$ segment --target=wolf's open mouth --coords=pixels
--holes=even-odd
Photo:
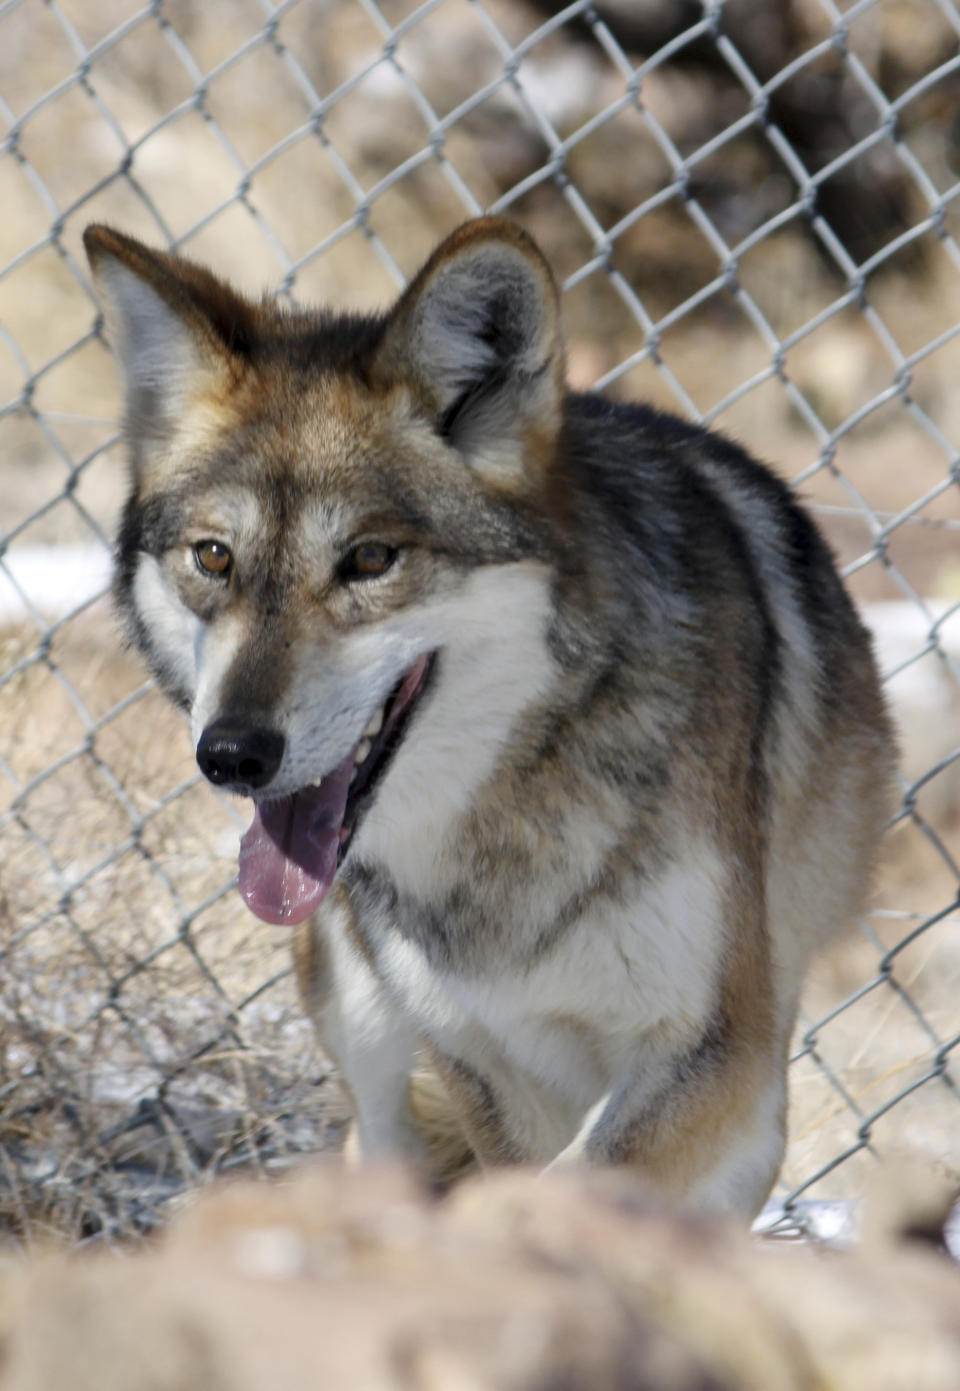
[[[363,735],[349,755],[317,784],[304,787],[290,795],[263,801],[256,806],[253,822],[240,843],[239,884],[243,900],[255,915],[268,923],[293,925],[305,919],[319,904],[329,888],[351,838],[375,796],[376,789],[402,739],[415,706],[426,689],[436,653],[420,657],[370,720]]]

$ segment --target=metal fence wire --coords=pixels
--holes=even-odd
[[[442,235],[483,208],[515,215],[541,242],[563,282],[571,377],[718,425],[783,471],[819,518],[873,629],[903,743],[902,803],[887,836],[874,911],[812,974],[792,1061],[791,1141],[772,1219],[790,1230],[844,1220],[876,1156],[904,1146],[960,1169],[957,1045],[960,1040],[960,578],[957,440],[960,436],[959,11],[952,0],[579,0],[565,7],[543,0],[150,0],[0,0],[0,668],[0,1214],[8,1231],[27,1237],[52,1226],[83,1238],[149,1230],[183,1189],[241,1165],[273,1169],[334,1142],[345,1112],[294,998],[284,934],[252,922],[233,891],[239,812],[199,780],[185,728],[119,643],[107,596],[110,545],[123,488],[116,385],[79,241],[85,224],[100,219],[209,263],[248,290],[360,308],[386,303]]]

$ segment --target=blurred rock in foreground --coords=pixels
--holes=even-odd
[[[334,1164],[314,1167],[283,1183],[221,1186],[179,1216],[160,1243],[126,1254],[51,1255],[4,1267],[0,1281],[0,1389],[6,1391],[297,1391],[408,1388],[423,1391],[771,1391],[829,1387],[833,1391],[954,1391],[960,1384],[960,1271],[928,1243],[900,1241],[886,1228],[858,1253],[839,1254],[757,1241],[736,1227],[666,1211],[623,1175],[557,1181],[515,1172],[465,1184],[445,1200],[430,1199],[399,1171],[351,1173]]]

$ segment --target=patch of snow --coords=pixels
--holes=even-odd
[[[89,543],[63,546],[29,545],[12,547],[0,557],[0,625],[10,626],[29,620],[36,612],[46,620],[62,618],[107,591],[112,579],[112,556],[102,544]]]

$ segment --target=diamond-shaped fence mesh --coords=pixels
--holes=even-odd
[[[443,234],[485,208],[512,214],[539,239],[563,282],[571,377],[714,423],[782,471],[817,515],[872,626],[903,744],[902,804],[887,837],[873,912],[813,973],[792,1061],[791,1140],[777,1198],[801,1225],[818,1201],[855,1199],[876,1156],[905,1146],[960,1170],[960,550],[960,248],[960,11],[952,0],[579,0],[564,7],[549,0],[151,0],[6,0],[0,4],[0,685],[0,1212],[8,1228],[31,1235],[49,1223],[81,1235],[146,1230],[182,1189],[235,1166],[275,1167],[334,1142],[343,1111],[294,998],[284,935],[249,919],[233,890],[239,813],[199,781],[185,728],[119,644],[108,601],[109,549],[123,487],[113,375],[79,242],[84,225],[98,219],[210,263],[249,290],[364,309],[387,302]]]

